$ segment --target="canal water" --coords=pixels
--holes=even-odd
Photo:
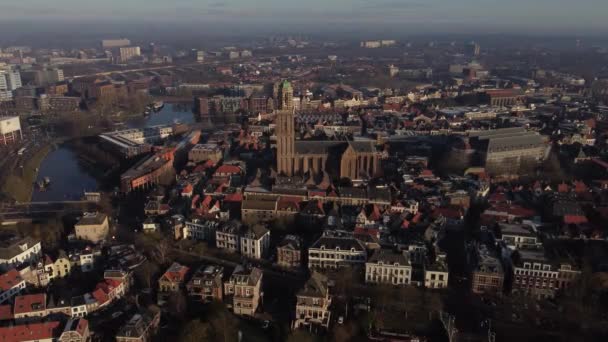
[[[66,146],[61,146],[48,154],[40,166],[36,182],[41,181],[48,176],[50,180],[50,184],[45,191],[40,191],[35,184],[32,196],[32,201],[53,201],[80,200],[83,196],[84,191],[96,191],[98,187],[96,180],[85,169],[79,161],[76,153]],[[195,122],[195,117],[191,109],[191,103],[185,104],[165,104],[162,110],[145,117],[131,119],[126,123],[126,127],[131,128],[142,128],[156,125],[171,124],[178,122],[188,124]]]
[[[31,201],[54,201],[77,200],[82,199],[84,191],[95,191],[97,188],[97,182],[93,177],[87,174],[82,166],[79,162],[76,153],[64,146],[60,146],[59,148],[49,153],[40,166],[36,182],[42,181],[47,176],[50,180],[50,184],[44,191],[40,191],[35,185]]]
[[[178,123],[190,124],[195,122],[195,117],[192,111],[192,103],[166,103],[164,107],[158,112],[154,112],[145,117],[143,116],[131,119],[126,122],[126,126],[129,128],[141,128],[158,125],[165,125],[180,122]]]

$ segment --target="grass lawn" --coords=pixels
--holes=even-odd
[[[35,181],[37,176],[36,169],[40,167],[41,163],[52,149],[51,145],[46,145],[37,152],[33,156],[23,167],[23,177],[14,173],[9,175],[2,186],[2,191],[9,195],[17,201],[22,202],[28,202],[31,200],[33,189],[33,184]]]

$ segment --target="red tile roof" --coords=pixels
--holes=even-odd
[[[107,293],[101,288],[98,288],[92,292],[92,295],[95,299],[99,305],[101,305],[109,301],[109,297]]]
[[[1,305],[0,308],[0,321],[9,320],[13,319],[12,309],[11,305]]]
[[[51,339],[59,336],[61,332],[60,327],[60,322],[52,321],[54,322],[35,323],[18,325],[10,327],[0,327],[0,341],[5,342],[13,342],[34,341]]]
[[[11,269],[11,270],[1,275],[0,276],[0,291],[4,292],[14,287],[23,281],[19,272],[15,269]]]
[[[243,197],[242,193],[236,193],[232,194],[228,194],[226,196],[225,194],[224,201],[229,202],[241,202],[243,201]]]
[[[174,263],[163,275],[161,278],[163,278],[168,281],[173,282],[181,282],[185,281],[185,277],[189,269],[188,267],[180,265],[176,263]]]
[[[19,296],[15,297],[14,308],[14,316],[24,314],[46,310],[46,293],[41,293],[39,294],[32,294]]]
[[[190,184],[188,184],[183,188],[181,193],[184,194],[189,194],[193,192],[193,186]]]
[[[563,219],[565,224],[580,224],[587,223],[588,221],[586,217],[582,215],[565,215]]]

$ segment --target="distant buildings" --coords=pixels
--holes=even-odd
[[[9,144],[22,139],[22,132],[21,128],[20,119],[17,115],[13,117],[0,117],[0,144],[5,145]]]
[[[109,39],[103,40],[101,41],[101,45],[103,49],[112,49],[124,47],[127,47],[131,45],[131,41],[128,39],[123,38],[119,39]]]
[[[134,58],[141,56],[141,51],[139,46],[131,46],[127,47],[120,47],[119,50],[119,59],[121,63],[125,63]]]
[[[363,41],[360,43],[360,47],[365,48],[371,49],[384,47],[388,47],[396,45],[396,41],[394,40],[372,40],[370,41]]]
[[[0,64],[0,101],[7,101],[13,99],[13,92],[17,89],[22,87],[22,84],[20,71],[9,65],[4,65]]]

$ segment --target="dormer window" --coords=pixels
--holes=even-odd
[[[353,248],[355,247],[351,248],[351,252],[355,253],[353,252],[355,252],[355,248]]]
[[[321,250],[325,250],[325,246],[323,244],[321,247]]]
[[[340,251],[340,247],[336,247],[336,251]]]

